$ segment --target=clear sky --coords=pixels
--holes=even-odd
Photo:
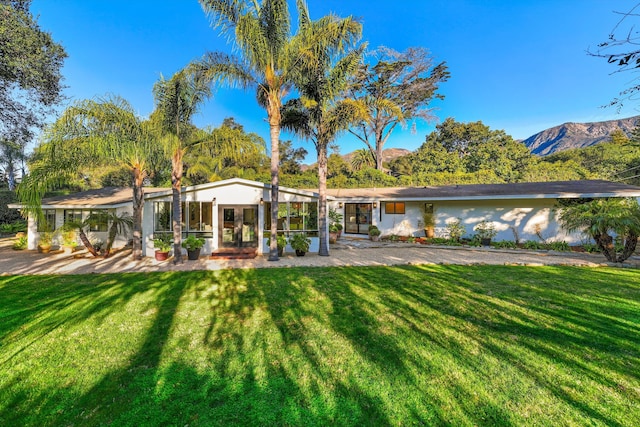
[[[631,102],[619,114],[613,108],[601,108],[628,86],[633,74],[612,74],[614,68],[603,59],[588,56],[586,51],[604,40],[620,18],[614,11],[626,12],[636,4],[635,0],[307,0],[313,20],[333,11],[340,16],[355,15],[363,22],[363,38],[372,48],[383,45],[400,51],[412,46],[427,47],[437,62],[446,61],[452,77],[439,89],[446,99],[433,104],[440,122],[450,116],[463,123],[480,120],[492,129],[502,129],[517,139],[524,139],[544,129],[567,122],[587,122],[629,117],[640,113]],[[63,70],[69,100],[116,94],[126,98],[142,116],[148,116],[153,109],[152,85],[163,75],[167,77],[207,51],[231,51],[226,39],[210,26],[210,22],[196,0],[33,0],[32,10],[43,28],[51,32],[55,40],[63,44],[69,56]],[[268,142],[268,126],[265,112],[256,105],[254,91],[244,92],[239,89],[218,89],[194,122],[200,126],[218,126],[225,117],[232,116],[249,131],[258,133]],[[418,122],[416,134],[408,130],[396,130],[385,147],[416,149],[435,125]],[[352,137],[346,135],[338,139],[342,154],[364,146]],[[306,162],[316,161],[312,145],[283,134],[281,139],[292,139],[311,153]]]

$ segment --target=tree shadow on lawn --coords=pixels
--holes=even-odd
[[[559,399],[574,408],[587,420],[599,420],[605,424],[618,426],[632,418],[625,409],[629,405],[633,406],[633,383],[637,384],[638,373],[636,362],[640,355],[640,341],[632,323],[638,312],[637,299],[639,287],[623,285],[623,289],[594,291],[594,283],[601,281],[611,283],[604,270],[565,268],[549,268],[539,275],[540,270],[526,268],[526,277],[511,277],[507,274],[488,274],[485,266],[473,275],[473,268],[451,266],[444,270],[424,267],[424,281],[415,285],[397,286],[397,292],[415,299],[424,305],[454,320],[449,327],[463,334],[473,331],[482,353],[487,353],[529,378],[538,386],[542,386]],[[480,372],[482,366],[476,362],[480,359],[453,341],[441,342],[442,332],[425,331],[435,342],[449,347],[461,365],[465,365],[472,371]],[[618,399],[613,403],[589,396],[585,379],[605,389]],[[400,313],[407,312],[405,305],[390,297],[387,303]],[[549,271],[557,273],[558,280],[543,283],[549,276]],[[612,298],[625,307],[612,308],[610,302]],[[398,268],[408,272],[407,277],[415,279],[411,269]],[[571,277],[572,285],[560,284],[560,278],[565,282]],[[416,318],[416,314],[411,310],[406,318]],[[628,299],[620,298],[625,293],[629,294]],[[557,376],[551,375],[555,368]],[[495,270],[505,269],[498,266]],[[511,266],[509,272],[515,272]]]

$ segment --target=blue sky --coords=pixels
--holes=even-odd
[[[636,0],[398,0],[308,0],[312,19],[333,12],[341,16],[354,15],[363,22],[363,38],[372,48],[383,45],[400,51],[412,46],[427,47],[437,62],[446,61],[452,76],[439,90],[446,98],[433,104],[440,122],[449,116],[463,122],[480,120],[492,129],[502,129],[517,139],[523,139],[549,127],[564,123],[607,120],[640,114],[631,102],[619,114],[613,108],[601,108],[629,84],[634,75],[626,73],[611,74],[615,69],[604,60],[588,56],[586,51],[605,39],[620,17],[613,11],[624,12],[635,6]],[[64,45],[69,56],[63,70],[69,100],[116,94],[126,98],[143,117],[149,115],[153,109],[152,87],[162,74],[167,77],[207,51],[231,51],[225,39],[218,34],[196,0],[33,0],[32,8],[42,26]],[[256,105],[254,92],[219,88],[194,122],[200,126],[218,126],[225,117],[232,116],[249,131],[258,133],[268,141],[268,127],[265,112]],[[418,122],[415,134],[409,128],[395,131],[385,147],[416,149],[435,125]],[[346,135],[338,139],[342,154],[364,146],[352,137]],[[283,133],[282,139],[292,139],[311,153],[306,161],[315,162],[312,145]]]

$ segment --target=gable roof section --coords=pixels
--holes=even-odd
[[[345,189],[327,189],[328,194],[339,200],[351,199],[356,200],[403,200],[407,201],[416,200],[483,200],[508,199],[543,199],[609,197],[640,197],[640,187],[624,184],[601,180],[583,180],[579,181],[567,181],[547,182],[463,185],[411,187],[377,188]]]
[[[192,192],[227,186],[236,184],[263,189],[270,189],[271,185],[260,182],[238,178],[233,178],[225,180],[217,181],[193,186],[183,187],[182,189],[182,193]],[[315,198],[319,197],[318,193],[311,190],[303,190],[280,186],[279,188],[279,192],[306,196]],[[165,197],[172,194],[172,189],[161,189],[163,190],[152,194],[145,195],[145,200],[161,197]]]

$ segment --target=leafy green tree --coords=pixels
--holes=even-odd
[[[372,153],[376,161],[376,169],[382,170],[383,166],[382,152],[385,144],[391,134],[398,125],[404,125],[408,122],[420,119],[429,120],[433,118],[429,105],[433,99],[441,99],[445,97],[437,93],[440,84],[448,80],[449,74],[447,65],[443,62],[435,65],[427,50],[422,48],[410,48],[402,53],[383,47],[372,53],[378,61],[375,65],[363,64],[353,79],[349,92],[350,97],[364,104],[368,115],[349,131],[363,142]]]
[[[630,141],[629,137],[626,134],[622,129],[615,129],[609,136],[609,141],[611,144],[622,145],[628,144]]]
[[[636,199],[628,198],[611,198],[609,199],[597,199],[583,203],[575,203],[559,207],[559,220],[563,228],[570,232],[581,231],[592,237],[608,261],[613,262],[623,262],[632,255],[635,250],[640,232],[640,208]],[[622,250],[618,253],[614,243],[614,235],[618,236],[623,242]]]
[[[371,152],[367,149],[359,149],[354,151],[353,156],[351,160],[351,166],[354,171],[359,171],[365,168],[371,168],[375,167],[375,159]]]
[[[104,99],[79,101],[65,110],[61,116],[45,134],[43,143],[40,147],[38,160],[30,164],[30,171],[18,188],[18,194],[27,211],[41,218],[41,200],[45,193],[54,189],[74,178],[81,167],[118,164],[127,167],[131,174],[133,198],[133,258],[138,261],[142,256],[142,214],[144,190],[143,186],[147,173],[150,159],[154,159],[162,149],[157,142],[155,131],[150,124],[138,117],[129,103],[118,97]]]
[[[293,175],[302,173],[301,163],[305,158],[308,153],[307,150],[302,147],[296,148],[292,148],[292,141],[281,141],[279,149],[280,153],[280,171],[285,174],[291,174]]]
[[[36,19],[30,12],[31,0],[0,0],[0,139],[19,143],[32,138],[33,127],[39,127],[43,124],[46,114],[61,100],[62,78],[60,71],[66,56],[64,48],[53,40],[50,34],[40,28]]]

